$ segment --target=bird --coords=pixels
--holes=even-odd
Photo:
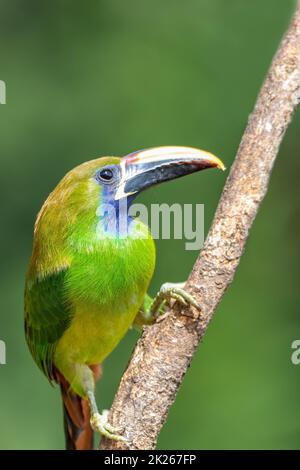
[[[138,218],[130,215],[130,208],[136,196],[149,187],[209,168],[225,169],[221,160],[209,152],[190,147],[164,146],[136,151],[123,157],[105,156],[82,163],[67,173],[47,198],[37,216],[34,229],[33,246],[25,283],[24,315],[25,319],[25,337],[33,359],[52,385],[59,384],[63,402],[66,448],[76,450],[93,449],[93,430],[111,439],[126,441],[126,436],[120,434],[108,423],[108,411],[99,412],[95,397],[96,382],[101,375],[101,365],[132,326],[151,325],[171,301],[178,301],[184,305],[190,304],[199,307],[193,297],[185,291],[182,284],[163,284],[157,295],[152,299],[147,292],[155,267],[155,246],[149,227]]]

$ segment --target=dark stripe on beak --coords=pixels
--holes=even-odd
[[[211,154],[197,149],[185,147],[160,147],[158,148],[148,149],[131,154],[123,158],[121,163],[122,175],[119,187],[116,194],[116,199],[142,191],[154,185],[190,174],[204,169],[217,167],[224,170],[225,168],[222,162],[218,158]]]

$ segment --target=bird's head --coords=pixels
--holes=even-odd
[[[222,161],[210,153],[193,148],[185,147],[168,146],[147,149],[132,153],[122,158],[118,157],[103,157],[83,163],[69,172],[61,181],[44,205],[37,220],[37,229],[40,221],[43,217],[45,225],[72,226],[78,222],[85,228],[95,223],[99,210],[108,205],[112,205],[119,215],[120,202],[125,200],[127,209],[135,195],[152,186],[161,183],[199,171],[210,168],[225,169]]]

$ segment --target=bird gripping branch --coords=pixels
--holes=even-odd
[[[100,365],[116,346],[132,324],[139,325],[152,323],[163,308],[171,299],[197,306],[193,298],[177,285],[164,285],[153,301],[146,293],[155,268],[155,246],[148,227],[139,220],[130,217],[129,208],[135,196],[141,191],[151,186],[205,169],[215,167],[224,169],[223,163],[210,153],[187,147],[159,147],[132,153],[124,158],[114,157],[104,157],[89,161],[73,169],[63,178],[45,202],[39,213],[35,224],[33,250],[25,285],[25,330],[27,342],[34,360],[49,380],[59,383],[63,399],[66,445],[68,449],[92,449],[93,429],[111,439],[126,440],[126,436],[122,436],[107,423],[107,412],[99,413],[95,398],[95,383],[101,372]],[[126,224],[121,223],[121,215],[124,220],[124,209]]]

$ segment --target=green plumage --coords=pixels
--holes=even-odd
[[[67,295],[64,294],[65,284],[66,270],[60,271],[60,273],[49,275],[42,279],[31,283],[27,283],[25,297],[25,325],[27,341],[31,352],[38,365],[51,381],[53,378],[53,359],[56,343],[69,325],[71,320],[73,308],[67,299]]]
[[[133,224],[132,230],[125,238],[111,237],[103,237],[102,222],[96,214],[102,199],[102,190],[93,177],[100,167],[110,164],[118,164],[121,159],[112,157],[98,159],[79,166],[67,174],[48,198],[41,210],[36,223],[32,256],[26,282],[25,295],[25,325],[27,342],[34,359],[50,380],[54,379],[54,372],[57,368],[80,396],[85,396],[82,384],[81,366],[101,363],[106,356],[111,352],[129,328],[143,303],[155,264],[155,248],[147,227],[137,220]]]

